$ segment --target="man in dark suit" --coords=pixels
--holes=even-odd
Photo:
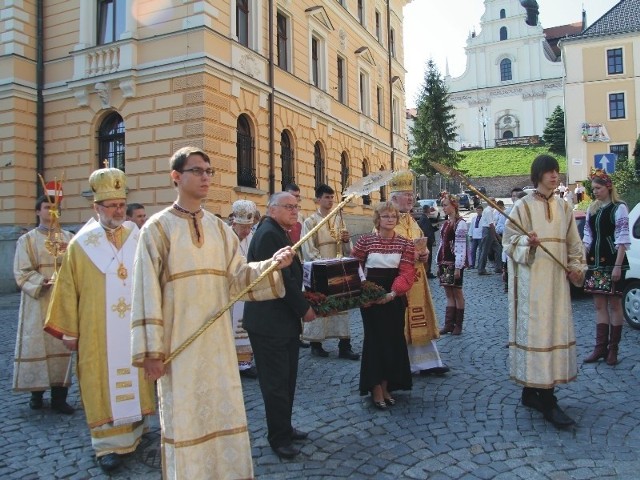
[[[304,297],[302,291],[302,266],[297,256],[290,266],[281,270],[286,291],[285,296],[281,299],[259,302],[246,302],[244,313],[244,327],[248,333],[255,359],[260,387],[263,397],[267,422],[269,444],[277,455],[284,458],[294,458],[300,451],[292,442],[306,439],[308,434],[292,427],[291,420],[297,376],[299,350],[299,337],[301,333],[301,320],[308,321],[315,319],[315,313]],[[249,247],[247,259],[253,261],[269,259],[278,249],[292,244],[287,231],[297,222],[299,206],[295,197],[286,191],[271,195],[268,206],[268,215],[256,231]]]
[[[432,267],[433,247],[435,243],[435,229],[428,215],[431,208],[429,205],[424,205],[421,216],[417,223],[427,239],[427,246],[429,253],[425,267],[427,278],[435,278],[435,276],[432,272]]]

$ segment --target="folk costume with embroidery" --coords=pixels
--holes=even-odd
[[[18,238],[14,260],[14,276],[21,291],[21,299],[14,361],[13,380],[13,390],[17,392],[24,391],[43,391],[53,387],[68,387],[71,383],[71,370],[72,354],[63,344],[61,340],[45,333],[43,329],[52,289],[43,287],[44,283],[54,275],[54,258],[45,247],[48,236],[48,229],[36,228]],[[72,233],[62,230],[60,232],[62,242],[69,243],[72,237]]]
[[[152,383],[144,380],[143,371],[131,366],[130,331],[131,293],[133,262],[139,232],[134,222],[124,222],[118,229],[108,230],[93,218],[87,222],[70,242],[54,287],[44,329],[56,338],[78,339],[77,375],[87,422],[91,432],[92,445],[98,457],[111,453],[122,454],[132,452],[139,443],[145,427],[143,417],[155,413],[155,402]]]
[[[529,247],[529,237],[521,232],[511,221],[507,220],[503,237],[503,246],[509,258],[509,353],[510,377],[517,383],[529,388],[550,389],[557,385],[573,381],[577,376],[576,353],[576,341],[572,316],[569,283],[564,270],[542,249]],[[571,270],[584,273],[586,269],[582,242],[579,236],[572,210],[564,200],[553,195],[547,198],[536,192],[526,196],[516,203],[509,215],[528,232],[534,231],[543,245]]]
[[[175,204],[151,217],[144,225],[136,256],[131,333],[133,364],[141,367],[146,358],[165,360],[236,294],[255,279],[270,266],[271,260],[247,264],[240,250],[238,237],[229,226],[208,211],[188,212]],[[227,311],[174,359],[167,366],[167,371],[158,381],[162,434],[163,477],[172,479],[253,478],[253,464],[230,312]],[[280,272],[272,272],[242,300],[260,300],[278,298],[285,294]]]

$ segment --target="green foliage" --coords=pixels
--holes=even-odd
[[[538,155],[545,154],[552,154],[558,161],[560,166],[561,172],[566,172],[566,157],[551,153],[547,147],[502,147],[482,150],[474,150],[461,152],[462,159],[459,164],[459,170],[465,171],[469,176],[476,177],[490,177],[520,175],[529,175],[532,162]]]
[[[564,110],[559,106],[557,106],[548,119],[543,132],[543,141],[549,146],[549,151],[555,154],[564,156],[566,155],[565,140]]]
[[[431,161],[435,161],[455,168],[459,161],[459,155],[450,145],[456,138],[456,133],[454,108],[448,101],[449,96],[446,85],[433,60],[428,60],[424,81],[417,102],[417,113],[414,125],[411,129],[414,139],[414,145],[410,167],[419,173],[430,175],[436,172],[427,164]]]
[[[640,136],[638,136],[633,153],[633,155],[635,162],[636,175],[639,179],[640,177]]]
[[[622,159],[624,160],[618,160],[616,167],[616,171],[610,175],[618,193],[626,202],[630,209],[638,203],[640,202],[640,182],[636,174],[635,165],[633,160]]]

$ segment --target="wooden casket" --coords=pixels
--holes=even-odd
[[[360,295],[361,286],[364,276],[358,260],[353,258],[345,257],[344,258],[328,259],[322,259],[304,263],[303,283],[306,290],[321,293],[328,296],[345,296],[352,297]]]

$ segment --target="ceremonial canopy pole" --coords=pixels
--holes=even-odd
[[[457,179],[485,201],[492,207],[497,210],[503,215],[519,230],[525,235],[529,236],[529,232],[518,222],[513,217],[509,215],[493,201],[473,186],[468,178],[458,171],[452,168],[436,162],[428,162],[435,170],[444,175]],[[560,266],[568,273],[570,272],[567,266],[562,262],[551,252],[543,245],[541,243],[538,247],[547,254]]]
[[[333,217],[339,213],[344,207],[347,204],[358,196],[365,195],[374,191],[386,184],[394,172],[390,170],[377,172],[366,177],[355,183],[344,192],[345,197],[327,216],[290,248],[295,252],[305,242]],[[276,269],[279,263],[274,261],[264,272],[223,306],[221,310],[208,320],[195,332],[179,346],[162,362],[166,365],[173,360],[202,334],[208,328],[246,294],[268,275]]]

